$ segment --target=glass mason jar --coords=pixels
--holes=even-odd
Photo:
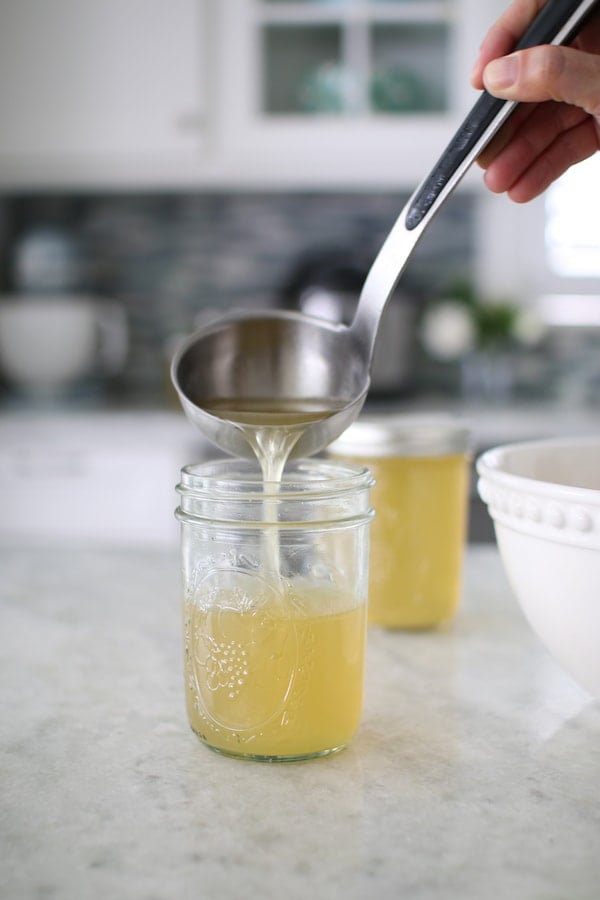
[[[267,760],[290,760],[330,754],[344,747],[357,729],[362,712],[368,576],[371,475],[364,466],[320,460],[300,460],[287,464],[281,484],[263,483],[258,465],[235,458],[184,467],[178,487],[184,596],[184,656],[186,705],[191,728],[209,747],[228,755]]]
[[[328,449],[333,458],[351,459],[369,467],[375,479],[372,500],[376,514],[371,535],[369,623],[390,628],[416,629],[434,627],[453,617],[459,605],[466,531],[469,479],[468,430],[452,420],[435,416],[382,415],[360,418]]]

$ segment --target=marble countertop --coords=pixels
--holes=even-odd
[[[178,898],[351,898],[586,900],[598,897],[600,878],[600,708],[558,668],[530,631],[509,591],[495,547],[468,548],[463,606],[453,625],[437,632],[410,634],[373,630],[369,633],[366,702],[362,726],[350,747],[332,758],[292,764],[262,764],[222,758],[201,745],[188,728],[183,705],[179,609],[179,572],[177,551],[12,549],[0,549],[0,896],[17,900],[28,898],[155,900]]]

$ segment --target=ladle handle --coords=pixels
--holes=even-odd
[[[497,98],[484,91],[460,127],[429,175],[412,198],[410,207],[405,218],[405,227],[411,230],[419,224],[462,163],[497,117],[499,118],[498,127],[503,123],[502,112],[506,108],[506,118],[514,110],[515,102]],[[566,44],[574,38],[598,3],[597,0],[549,0],[548,1],[513,50],[519,50],[543,44]]]

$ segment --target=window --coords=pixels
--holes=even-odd
[[[481,196],[481,227],[477,235],[479,242],[479,282],[486,295],[519,299],[523,304],[537,310],[550,325],[571,326],[600,326],[600,152],[593,157],[572,167],[540,197],[526,204],[514,204],[508,198],[484,191]]]
[[[570,169],[546,192],[545,211],[545,230],[544,239],[547,265],[552,273],[560,277],[579,278],[600,277],[600,153]]]

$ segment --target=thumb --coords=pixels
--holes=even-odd
[[[526,102],[539,102],[548,100],[561,101],[580,107],[591,115],[598,114],[600,107],[600,56],[584,52],[568,47],[544,45],[516,52],[488,63],[483,74],[484,85],[489,92],[498,97]]]

